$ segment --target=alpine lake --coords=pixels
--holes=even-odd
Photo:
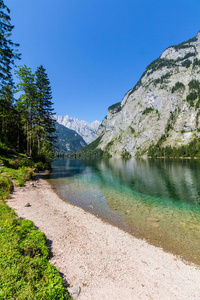
[[[52,163],[52,172],[48,179],[53,188],[62,199],[82,208],[110,223],[128,232],[138,238],[141,238],[156,246],[163,248],[163,250],[174,254],[186,261],[200,265],[200,160],[190,159],[151,159],[133,158],[129,160],[117,158],[113,158],[106,160],[86,160],[64,159],[59,158]]]

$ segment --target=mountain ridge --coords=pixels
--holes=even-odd
[[[121,101],[109,107],[107,115],[101,124],[97,133],[97,137],[101,137],[98,148],[109,153],[113,156],[122,156],[127,153],[132,156],[141,155],[148,155],[148,150],[153,147],[159,146],[160,147],[178,147],[189,144],[196,138],[200,138],[199,127],[200,119],[200,33],[199,31],[196,37],[180,44],[168,47],[160,56],[146,67],[145,71],[133,89],[129,90]]]
[[[57,152],[60,153],[74,153],[80,150],[88,144],[83,140],[83,139],[76,131],[69,129],[62,125],[61,125],[57,122],[55,122],[55,125],[57,137]]]
[[[87,144],[89,144],[93,141],[95,140],[97,131],[99,126],[101,123],[97,120],[91,123],[91,124],[83,120],[78,119],[78,118],[71,117],[68,115],[64,115],[66,116],[55,116],[56,121],[60,124],[64,126],[69,129],[76,131],[84,140]]]

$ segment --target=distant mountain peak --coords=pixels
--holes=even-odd
[[[97,119],[93,122],[91,124],[83,120],[77,119],[79,118],[72,117],[68,115],[64,115],[66,116],[55,116],[56,121],[60,124],[68,128],[69,129],[76,131],[84,140],[87,144],[88,144],[95,140],[97,131],[99,127],[100,123]]]

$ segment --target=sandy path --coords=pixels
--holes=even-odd
[[[111,225],[106,223],[81,209],[63,201],[57,196],[47,181],[40,179],[35,184],[35,188],[28,182],[24,188],[16,188],[10,198],[7,202],[10,207],[14,208],[16,212],[20,217],[32,220],[37,227],[46,234],[47,239],[51,241],[52,253],[51,263],[57,267],[71,286],[76,285],[80,287],[81,292],[77,300],[105,300],[164,299],[200,299],[200,268],[185,263],[160,249],[150,245],[144,241],[137,239],[117,228]],[[32,205],[29,207],[24,207],[28,201]]]

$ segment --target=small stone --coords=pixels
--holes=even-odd
[[[68,288],[68,292],[70,293],[71,297],[78,297],[81,291],[81,288],[80,287],[75,285],[76,286],[74,286],[70,288]]]
[[[30,203],[26,203],[25,206],[26,207],[30,207],[31,206]]]

